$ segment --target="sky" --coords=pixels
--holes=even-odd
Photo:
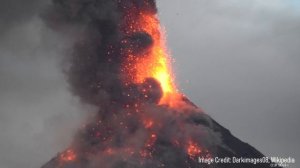
[[[225,1],[217,0],[190,0],[186,1],[174,0],[171,5],[166,1],[159,1],[160,15],[168,36],[169,47],[175,61],[175,68],[177,79],[182,90],[190,99],[202,108],[217,121],[230,130],[235,135],[242,140],[249,143],[268,156],[290,156],[300,159],[299,131],[300,105],[300,59],[299,55],[300,37],[300,10],[294,5],[295,1],[271,0],[260,1],[256,0],[229,0]]]
[[[300,160],[300,132],[299,128],[300,104],[300,48],[300,5],[297,0],[198,0],[172,0],[172,4],[166,0],[158,0],[159,15],[167,33],[168,46],[174,62],[174,69],[178,86],[193,102],[201,107],[208,114],[242,140],[252,145],[267,156],[290,156]],[[84,120],[86,112],[91,110],[87,107],[79,104],[77,98],[70,95],[65,79],[61,70],[61,63],[70,43],[46,27],[39,16],[48,2],[39,0],[2,0],[0,7],[0,130],[0,168],[17,168],[22,167],[37,168],[54,156],[69,144],[76,129]]]

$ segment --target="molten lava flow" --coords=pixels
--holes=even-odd
[[[150,77],[155,79],[159,82],[163,92],[163,96],[161,100],[160,99],[160,104],[167,104],[171,105],[173,99],[169,97],[178,97],[177,91],[176,87],[174,83],[174,79],[171,68],[170,63],[170,58],[167,52],[165,44],[164,34],[161,29],[159,21],[156,15],[151,13],[143,12],[139,11],[138,18],[131,16],[136,13],[133,11],[129,11],[125,17],[126,24],[124,32],[128,35],[135,33],[142,32],[146,33],[151,36],[152,40],[152,44],[149,50],[142,55],[134,55],[132,50],[127,50],[128,58],[124,66],[124,68],[126,73],[130,74],[130,79],[136,83],[141,83],[145,81],[145,79]],[[124,44],[128,41],[123,41]]]

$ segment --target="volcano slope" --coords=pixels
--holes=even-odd
[[[174,168],[201,168],[206,167],[229,168],[265,168],[272,167],[270,161],[254,164],[250,162],[233,163],[233,157],[247,159],[260,159],[265,158],[263,154],[248,144],[243,142],[231,134],[230,131],[223,127],[183,97],[184,108],[172,109],[164,105],[160,106],[146,103],[140,107],[138,112],[140,116],[128,116],[128,112],[132,111],[131,107],[119,109],[114,109],[120,113],[98,113],[95,121],[91,122],[80,130],[73,143],[68,149],[60,153],[41,168],[140,168],[153,168],[157,167]],[[222,158],[228,157],[232,160],[228,163],[216,163],[215,157]],[[198,162],[200,158],[205,159],[212,159],[215,161],[211,164]]]

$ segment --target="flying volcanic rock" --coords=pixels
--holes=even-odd
[[[259,151],[236,138],[229,132],[192,103],[175,88],[168,52],[165,46],[164,35],[159,23],[155,1],[151,0],[53,0],[45,16],[46,23],[54,30],[60,33],[64,33],[72,30],[76,32],[72,38],[74,42],[72,50],[66,59],[67,63],[64,69],[72,93],[80,98],[82,102],[95,106],[98,113],[79,130],[69,148],[59,154],[41,168],[155,168],[159,167],[172,168],[223,167],[265,168],[271,166]],[[221,161],[214,158],[225,158]]]

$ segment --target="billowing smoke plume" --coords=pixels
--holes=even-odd
[[[151,79],[141,85],[135,85],[125,86],[123,81],[130,77],[122,72],[122,63],[127,59],[128,55],[126,51],[132,50],[136,56],[145,51],[151,46],[152,42],[151,36],[144,32],[137,32],[129,34],[123,31],[129,23],[125,20],[126,16],[129,11],[134,12],[130,19],[134,20],[138,16],[140,12],[156,14],[155,2],[152,0],[143,1],[139,0],[74,0],[53,0],[53,4],[47,17],[48,24],[53,28],[61,32],[69,31],[67,29],[73,27],[77,27],[82,31],[79,31],[69,62],[69,67],[66,68],[68,80],[70,84],[73,93],[81,98],[85,102],[93,104],[98,106],[108,104],[112,102],[118,103],[123,103],[129,101],[128,96],[128,92],[132,93],[131,99],[140,99],[140,90],[149,85],[153,85],[156,90],[152,92],[153,96],[149,100],[154,101],[158,101],[161,96],[159,84],[155,80]]]
[[[157,9],[154,0],[54,0],[49,8],[46,17],[47,24],[56,31],[63,33],[76,29],[73,48],[68,58],[68,62],[64,68],[72,92],[84,102],[94,105],[98,108],[98,112],[94,119],[86,124],[77,134],[72,145],[44,168],[64,167],[93,168],[99,167],[108,168],[152,168],[157,167],[178,168],[197,167],[201,165],[196,161],[200,156],[208,158],[213,156],[222,151],[224,155],[241,155],[241,153],[234,153],[229,147],[222,143],[221,131],[224,130],[194,105],[181,95],[176,101],[176,109],[169,104],[161,104],[160,101],[165,93],[162,83],[152,76],[147,77],[141,82],[136,82],[135,76],[138,74],[135,63],[148,58],[154,49],[161,32],[152,32],[156,29],[144,29],[139,27],[140,21],[149,18],[155,21]]]

